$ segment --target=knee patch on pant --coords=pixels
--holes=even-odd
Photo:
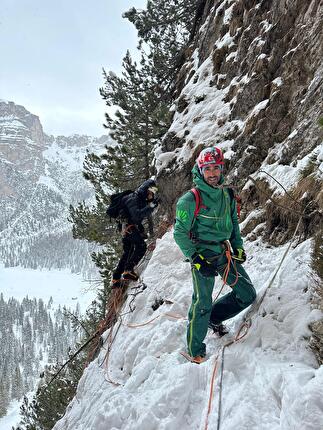
[[[235,295],[238,302],[244,307],[246,307],[252,304],[256,298],[256,293],[255,289],[252,284],[247,284],[249,285],[244,285],[244,287],[239,289],[239,291],[235,292]]]

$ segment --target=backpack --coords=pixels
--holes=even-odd
[[[195,221],[198,215],[198,214],[202,208],[206,208],[205,204],[204,206],[203,204],[200,191],[196,188],[192,188],[190,191],[192,192],[195,198],[195,206],[193,223],[193,225]],[[237,194],[235,192],[232,188],[228,188],[228,190],[231,200],[235,199],[236,200],[237,208],[237,213],[238,219],[240,219],[241,205],[241,197]]]
[[[116,218],[124,216],[126,216],[127,210],[123,202],[122,201],[123,197],[132,193],[134,192],[131,190],[127,190],[125,191],[114,194],[113,193],[110,197],[110,204],[107,209],[106,213],[110,218]]]

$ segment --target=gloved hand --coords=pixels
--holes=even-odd
[[[159,202],[157,201],[159,200],[155,199],[153,200],[149,203],[149,207],[154,208],[156,208],[157,207]]]
[[[239,262],[241,264],[245,262],[247,258],[246,254],[243,248],[238,248],[233,250],[232,258]]]
[[[192,263],[196,270],[198,270],[202,276],[207,277],[212,277],[217,275],[216,266],[212,263],[207,260],[202,254],[194,253],[191,258],[192,262]]]

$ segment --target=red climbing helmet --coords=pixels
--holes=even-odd
[[[205,167],[208,165],[213,164],[219,165],[222,167],[224,164],[224,159],[222,151],[219,148],[215,147],[208,147],[201,151],[196,161],[200,171]]]

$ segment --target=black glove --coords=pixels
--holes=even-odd
[[[146,239],[148,239],[148,235],[145,231],[141,231],[143,232],[140,232],[141,237],[145,240]]]
[[[215,264],[210,262],[201,254],[195,253],[191,258],[193,267],[200,272],[201,275],[205,277],[212,277],[217,275],[216,266]]]
[[[245,262],[247,258],[246,254],[243,248],[238,248],[233,250],[232,258],[239,262],[241,264]]]

